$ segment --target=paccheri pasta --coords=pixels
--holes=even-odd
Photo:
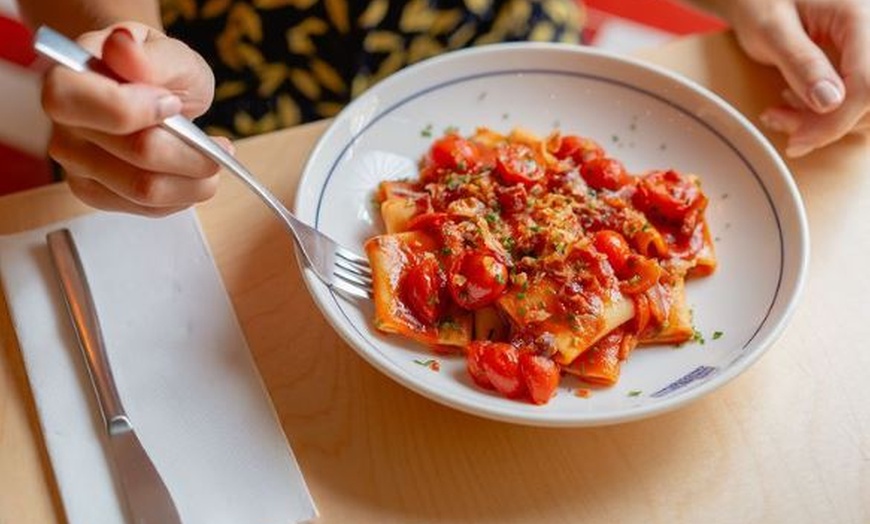
[[[684,290],[685,278],[712,274],[717,263],[704,214],[707,201],[696,176],[662,169],[634,175],[590,139],[554,132],[544,139],[519,129],[504,135],[483,127],[467,138],[451,132],[436,140],[421,160],[419,180],[381,182],[376,196],[387,232],[367,240],[365,248],[373,269],[375,324],[380,331],[402,335],[444,351],[455,347],[464,353],[473,382],[509,397],[547,403],[565,372],[593,385],[608,386],[617,382],[621,365],[638,344],[682,343],[692,338],[693,330]]]

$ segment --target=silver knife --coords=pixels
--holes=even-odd
[[[170,493],[137,437],[133,426],[122,405],[112,374],[92,297],[72,235],[66,228],[48,234],[46,238],[52,259],[91,379],[108,435],[109,450],[122,486],[130,521],[136,524],[178,524],[182,523]]]

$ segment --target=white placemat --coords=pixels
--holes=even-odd
[[[0,238],[0,279],[6,294],[46,444],[69,524],[123,524],[122,499],[112,475],[104,445],[105,437],[94,395],[47,251],[45,233],[63,226],[72,230],[92,290],[120,395],[142,442],[163,477],[186,524],[287,524],[316,518],[316,510],[253,361],[215,265],[206,246],[194,212],[190,211],[157,220],[118,214],[98,213],[46,228]]]

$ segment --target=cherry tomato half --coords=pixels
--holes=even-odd
[[[544,165],[538,154],[530,147],[524,144],[516,143],[512,143],[499,147],[496,158],[496,171],[504,184],[509,185],[517,184],[530,185],[542,180],[545,175]]]
[[[596,143],[592,140],[574,135],[569,135],[561,138],[559,148],[554,154],[558,159],[563,160],[570,157],[578,167],[593,159],[604,155],[604,150]]]
[[[454,171],[465,172],[472,171],[477,168],[480,160],[480,152],[478,147],[475,143],[460,136],[454,133],[451,133],[435,141],[431,147],[429,153],[429,157],[434,165],[438,168]]]
[[[507,285],[508,271],[506,265],[489,252],[475,251],[465,253],[450,276],[448,286],[451,295],[454,301],[463,308],[471,310],[480,308],[490,304],[500,297]]]
[[[410,219],[407,226],[407,230],[438,230],[448,219],[448,214],[443,212],[432,212],[419,214]]]
[[[480,353],[479,363],[489,383],[496,391],[509,398],[520,398],[525,392],[525,384],[520,374],[519,359],[519,351],[512,344],[486,341]]]
[[[487,340],[474,340],[467,346],[466,361],[467,369],[474,382],[481,387],[493,390],[493,386],[489,380],[483,367],[483,356],[489,350],[489,346],[494,343]]]
[[[433,255],[421,258],[406,271],[399,283],[399,291],[403,301],[417,319],[426,325],[434,325],[442,315],[446,302],[445,292],[446,284],[446,277],[437,260]]]
[[[673,170],[651,172],[641,178],[633,198],[634,205],[642,211],[672,222],[683,223],[690,214],[695,215],[706,206],[706,199],[699,187],[688,178]]]
[[[524,352],[519,355],[519,373],[523,380],[530,398],[534,404],[546,404],[554,395],[560,381],[560,373],[559,368],[554,361],[544,356],[535,354],[531,352]]]
[[[628,244],[624,237],[618,232],[611,230],[603,230],[595,233],[593,239],[593,245],[597,250],[605,255],[617,275],[622,272],[625,265],[626,259],[631,252]]]
[[[632,178],[627,172],[623,164],[618,160],[611,158],[600,156],[590,160],[584,164],[581,169],[581,175],[590,187],[597,190],[603,189],[616,190],[632,182]]]
[[[497,186],[496,191],[499,204],[502,210],[507,214],[511,214],[518,213],[526,209],[528,198],[526,190],[524,186],[518,184],[506,187],[502,186]]]

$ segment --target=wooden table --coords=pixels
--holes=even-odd
[[[441,406],[403,388],[367,365],[327,324],[304,287],[287,237],[268,211],[232,179],[225,180],[216,199],[199,208],[199,216],[251,348],[288,437],[326,523],[478,522],[761,523],[870,523],[870,266],[870,149],[865,138],[852,137],[790,165],[806,201],[813,244],[809,278],[799,308],[784,335],[756,366],[720,390],[678,411],[640,422],[594,429],[537,429],[487,421]],[[0,524],[47,524],[64,520],[39,431],[29,390],[5,304],[0,301]],[[713,89],[754,120],[783,87],[776,73],[746,61],[729,34],[683,40],[646,53],[647,59],[680,72]],[[239,142],[239,155],[286,202],[292,202],[301,165],[326,124],[319,123]],[[62,184],[0,199],[0,234],[16,232],[87,212]]]

